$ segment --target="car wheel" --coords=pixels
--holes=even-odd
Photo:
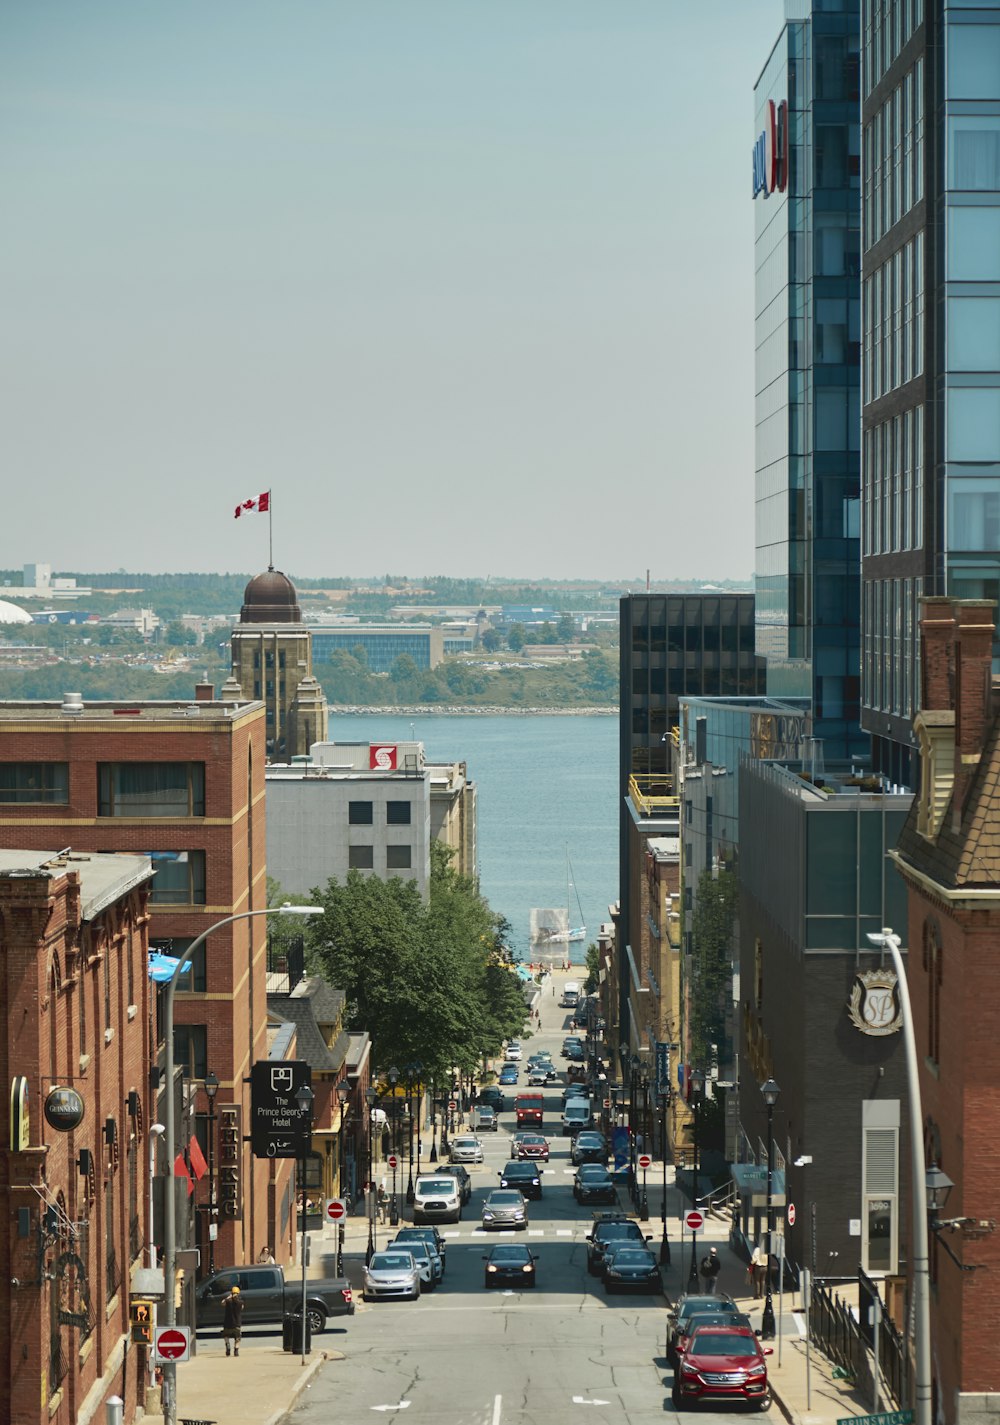
[[[326,1314],[319,1308],[313,1307],[307,1309],[307,1319],[309,1326],[310,1332],[314,1335],[322,1333],[325,1328],[326,1320]]]

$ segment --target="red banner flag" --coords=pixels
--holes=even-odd
[[[174,1177],[186,1177],[188,1185],[188,1196],[192,1195],[194,1190],[187,1164],[184,1158],[183,1154],[179,1153],[174,1162]]]
[[[208,1170],[208,1165],[196,1136],[192,1135],[189,1145],[189,1155],[195,1178],[200,1181]]]
[[[248,499],[235,506],[234,517],[238,519],[246,511],[255,510],[260,513],[269,512],[270,491],[262,492],[256,499]]]

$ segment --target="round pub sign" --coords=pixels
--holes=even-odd
[[[49,1092],[44,1101],[44,1116],[49,1125],[60,1131],[71,1131],[80,1125],[84,1117],[84,1101],[75,1089],[64,1087],[56,1087]]]

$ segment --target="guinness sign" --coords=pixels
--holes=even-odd
[[[43,1112],[48,1124],[59,1131],[68,1132],[74,1130],[82,1123],[85,1113],[85,1106],[82,1097],[76,1090],[66,1087],[55,1087],[49,1092],[44,1101]]]

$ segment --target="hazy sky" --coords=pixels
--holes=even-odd
[[[426,574],[580,577],[747,577],[753,569],[752,87],[782,23],[777,0],[8,0],[0,6],[0,367],[4,488],[0,567],[47,560],[58,570],[255,570],[267,564],[267,518],[232,519],[236,502],[272,489],[276,565],[298,575]]]

